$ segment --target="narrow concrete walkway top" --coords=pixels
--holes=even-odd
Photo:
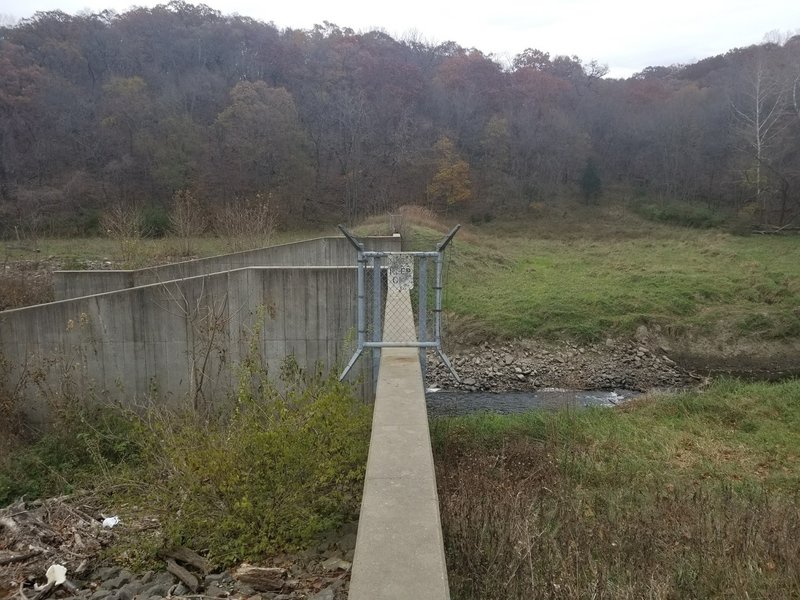
[[[370,447],[349,596],[350,600],[449,600],[449,593],[438,500],[423,384],[418,351],[414,348],[387,348],[382,351],[376,394]],[[394,331],[415,326],[408,292],[390,292],[386,302],[394,307],[386,312],[385,331]]]

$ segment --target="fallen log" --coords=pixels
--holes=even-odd
[[[165,558],[172,558],[178,561],[192,566],[206,574],[210,571],[211,566],[208,560],[198,554],[189,548],[180,547],[162,553]]]
[[[166,559],[167,567],[167,571],[174,575],[190,590],[195,593],[197,592],[200,586],[197,577],[187,570],[179,565],[172,559]]]

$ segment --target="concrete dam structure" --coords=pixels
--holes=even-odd
[[[176,407],[216,407],[227,401],[236,387],[236,367],[256,348],[269,372],[276,373],[287,355],[293,355],[300,367],[341,368],[353,352],[352,341],[356,324],[357,252],[345,238],[331,237],[141,270],[121,271],[66,271],[55,273],[56,302],[0,312],[0,381],[16,390],[24,416],[30,423],[44,425],[52,418],[47,398],[70,394],[131,403],[148,399]],[[420,360],[424,355],[416,347],[387,347],[380,350],[380,361],[358,360],[347,378],[356,381],[364,398],[375,403],[372,429],[349,597],[353,600],[450,600],[438,500]],[[404,340],[418,340],[409,291],[389,287],[386,300],[394,309],[384,313],[386,331],[400,332]],[[364,238],[364,250],[399,253],[400,237]],[[380,266],[369,273],[380,283]]]
[[[6,366],[3,380],[19,393],[23,416],[34,425],[48,422],[50,409],[46,397],[77,390],[100,399],[132,403],[150,397],[170,406],[199,405],[212,408],[227,400],[236,381],[235,367],[245,356],[255,334],[255,344],[270,372],[277,373],[284,358],[291,353],[303,369],[313,367],[319,362],[330,368],[346,361],[351,350],[346,346],[355,322],[355,251],[344,238],[329,237],[135,271],[59,271],[55,277],[56,294],[64,299],[46,304],[0,312],[0,353]],[[364,363],[351,379],[360,382],[362,397],[372,399],[372,366]],[[364,242],[380,250],[400,251],[400,237],[367,238]]]

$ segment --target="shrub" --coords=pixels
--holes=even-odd
[[[153,238],[161,238],[169,233],[171,224],[170,216],[164,208],[160,206],[150,206],[141,212],[142,232],[144,237]]]
[[[260,247],[268,246],[276,227],[276,214],[272,207],[270,195],[257,194],[253,197],[232,203],[224,204],[215,208],[212,217],[214,232],[225,240],[231,251],[240,251]]]
[[[706,207],[692,204],[675,202],[669,202],[659,205],[650,203],[634,204],[634,210],[642,216],[650,220],[687,227],[705,229],[723,226],[725,218]]]
[[[100,221],[101,226],[106,235],[118,243],[120,255],[123,262],[130,266],[135,266],[141,258],[143,250],[142,239],[144,235],[144,223],[142,213],[136,207],[128,206],[120,203],[108,208],[106,212],[101,216]]]
[[[202,207],[197,199],[187,190],[177,192],[174,196],[169,218],[172,232],[181,240],[181,252],[185,257],[192,254],[191,239],[204,233],[206,226],[206,218]]]
[[[586,163],[579,180],[579,184],[583,198],[588,203],[595,201],[602,195],[603,188],[598,169],[594,161],[590,159]]]
[[[354,399],[349,385],[339,382],[334,375],[324,376],[320,369],[307,374],[289,357],[281,375],[282,392],[249,363],[243,367],[234,414],[229,417],[220,416],[199,424],[194,416],[161,416],[149,434],[154,466],[143,479],[151,483],[150,504],[162,508],[169,518],[164,520],[167,543],[207,549],[213,561],[226,564],[280,550],[299,548],[318,534],[343,522],[357,511],[366,461],[370,420],[370,408]]]

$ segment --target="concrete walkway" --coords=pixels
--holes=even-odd
[[[350,600],[449,600],[449,593],[434,468],[419,355],[416,348],[387,348],[382,351],[376,394],[370,447],[349,596]],[[397,331],[410,326],[413,332],[414,321],[408,292],[390,292],[386,302],[395,308],[386,311],[385,331]]]

